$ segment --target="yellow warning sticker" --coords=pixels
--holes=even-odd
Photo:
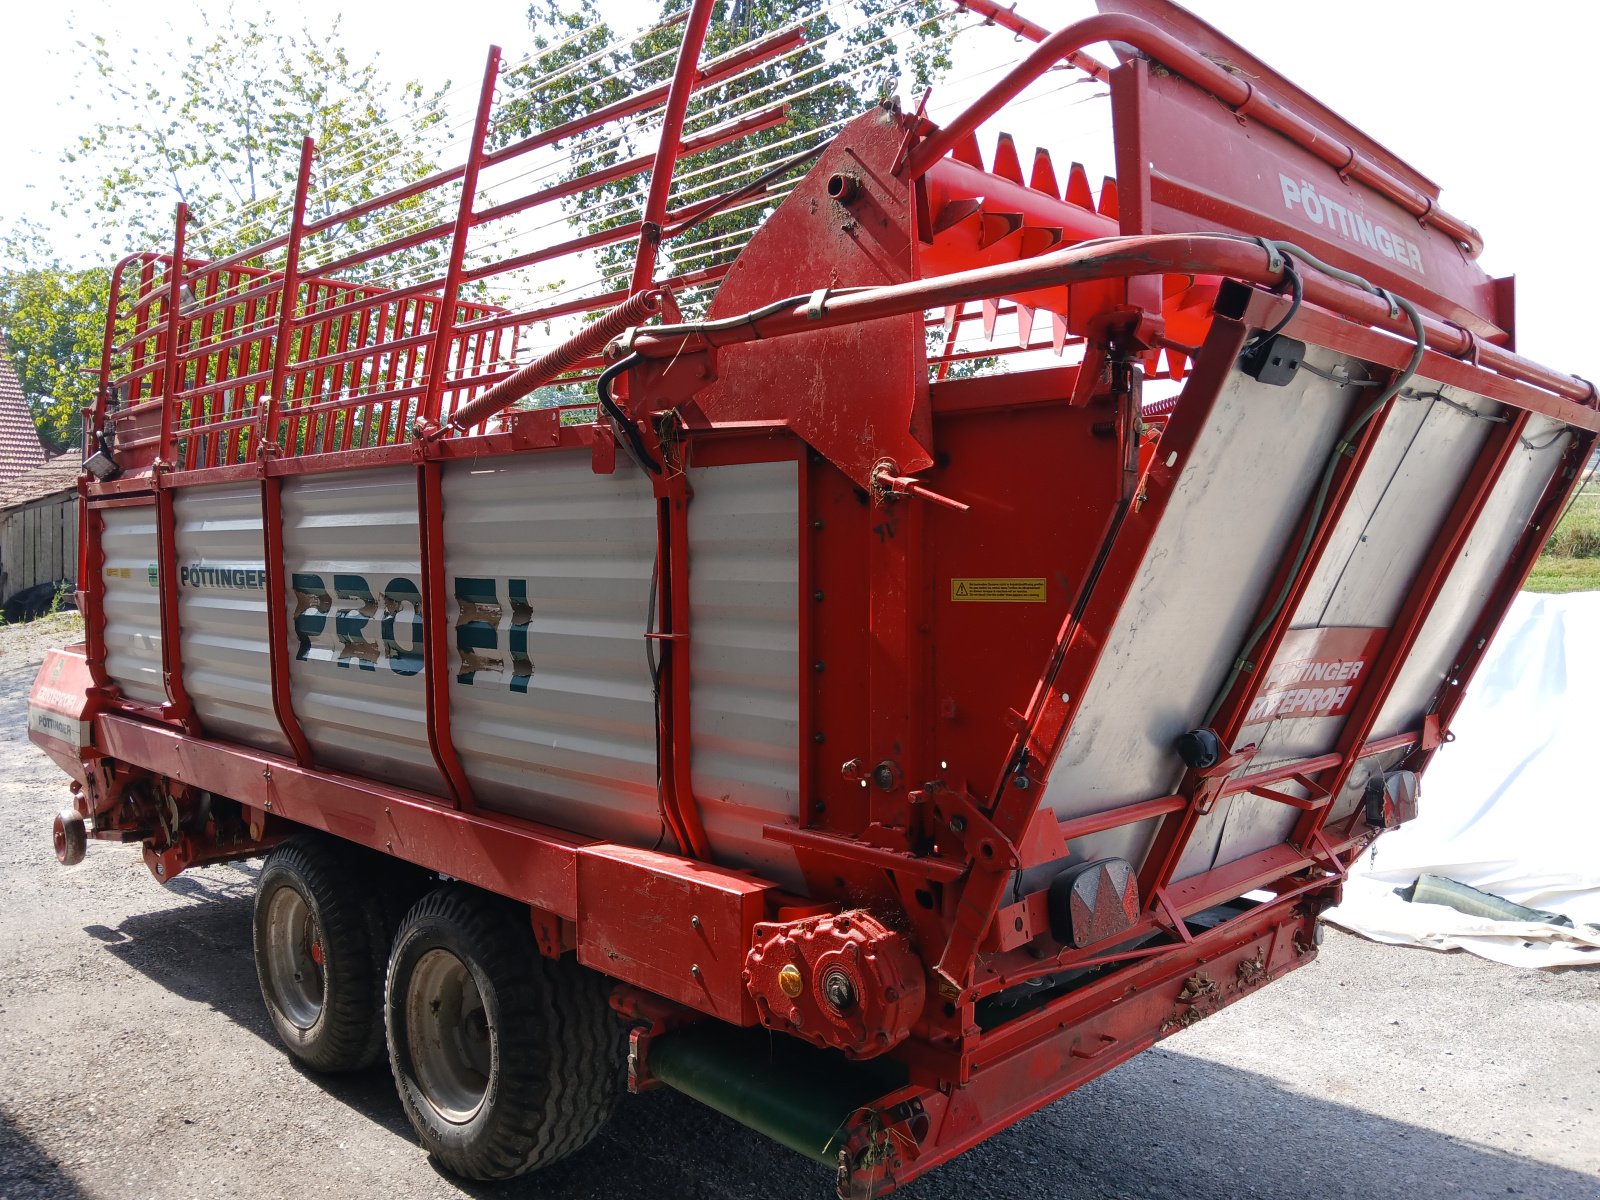
[[[106,576],[124,579],[131,579],[132,573],[130,568],[107,567],[105,571]]]
[[[1046,580],[1042,578],[951,578],[951,600],[957,602],[1026,603],[1046,603]]]

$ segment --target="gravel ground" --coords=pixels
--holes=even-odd
[[[0,1198],[295,1196],[549,1198],[713,1197],[819,1198],[831,1194],[830,1174],[674,1093],[629,1098],[609,1128],[582,1153],[538,1176],[500,1187],[465,1187],[439,1173],[415,1144],[385,1072],[329,1080],[299,1070],[277,1046],[262,1010],[249,951],[253,864],[210,868],[158,887],[131,847],[93,845],[84,865],[58,868],[49,849],[48,817],[67,797],[63,776],[25,740],[25,698],[43,647],[70,639],[68,622],[0,629],[0,863]],[[1502,1197],[1591,1200],[1600,1195],[1600,972],[1525,973],[1468,957],[1382,947],[1330,930],[1318,961],[1171,1039],[901,1192],[918,1198],[1051,1197],[1071,1198]]]

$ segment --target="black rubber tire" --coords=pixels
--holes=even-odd
[[[549,959],[538,952],[525,908],[465,885],[447,884],[429,893],[406,915],[391,950],[384,1008],[390,1063],[403,1106],[424,1147],[448,1170],[465,1178],[487,1181],[507,1179],[548,1166],[585,1145],[609,1119],[624,1089],[625,1028],[608,1007],[609,983],[569,958]],[[447,950],[466,968],[481,1000],[489,1046],[487,1079],[478,1106],[467,1119],[452,1122],[429,1100],[414,1065],[406,999],[420,963],[433,950]],[[417,1002],[438,1005],[435,998],[418,996]]]
[[[328,837],[307,833],[283,843],[269,855],[258,876],[253,925],[253,945],[258,979],[269,1018],[288,1051],[308,1066],[322,1072],[349,1072],[370,1067],[382,1058],[384,1045],[382,1002],[388,935],[381,899],[361,852]],[[313,1024],[303,1028],[288,1016],[272,982],[268,960],[272,898],[282,887],[297,891],[309,910],[321,951],[322,1004]]]

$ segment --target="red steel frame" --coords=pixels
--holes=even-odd
[[[666,115],[642,221],[632,291],[587,299],[578,309],[608,307],[655,285],[656,242],[676,227],[666,205],[690,93],[795,43],[785,34],[703,67],[697,63],[712,4],[695,0],[672,84],[520,144],[489,149],[499,50],[491,51],[466,164],[313,223],[306,213],[315,148],[306,141],[288,232],[262,249],[285,251],[281,272],[253,268],[246,254],[208,265],[186,258],[183,208],[171,255],[133,257],[116,267],[95,430],[117,426],[124,478],[83,484],[84,668],[95,729],[91,756],[238,801],[258,830],[279,819],[321,829],[524,902],[562,932],[551,948],[591,954],[596,907],[641,902],[647,876],[693,882],[693,911],[748,946],[749,895],[758,893],[768,914],[870,894],[911,913],[942,990],[912,1037],[896,1050],[911,1080],[841,1138],[850,1195],[873,1195],[923,1172],[1173,1031],[1302,963],[1312,952],[1314,921],[1375,829],[1328,822],[1352,770],[1379,755],[1422,767],[1444,735],[1487,640],[1525,576],[1600,433],[1593,386],[1534,364],[1443,319],[1426,315],[1422,374],[1497,402],[1504,410],[1437,533],[1332,753],[1251,773],[1249,748],[1210,770],[1190,770],[1174,793],[1062,822],[1040,817],[1041,797],[1110,630],[1179,479],[1162,455],[1107,515],[1093,569],[1072,600],[994,779],[931,801],[911,780],[869,790],[858,822],[823,810],[812,757],[804,754],[802,828],[772,827],[818,883],[808,902],[711,862],[689,775],[688,483],[682,470],[655,476],[660,568],[656,638],[661,652],[661,805],[678,853],[618,852],[594,840],[477,808],[451,738],[441,473],[449,461],[589,447],[600,464],[616,453],[608,427],[562,424],[559,409],[405,441],[408,415],[427,433],[510,372],[481,369],[498,358],[501,333],[575,308],[513,314],[459,301],[462,287],[487,275],[465,261],[473,226],[527,205],[475,210],[483,167],[660,102]],[[1380,296],[1302,269],[1303,301],[1289,306],[1284,263],[1269,249],[1234,238],[1198,233],[1135,237],[775,307],[739,324],[637,332],[628,407],[644,413],[657,393],[676,397],[684,367],[704,374],[743,345],[927,312],[1057,291],[1100,297],[1098,324],[1073,311],[1073,338],[1097,366],[1147,349],[1138,330],[1161,314],[1134,310],[1142,280],[1184,276],[1229,280],[1159,445],[1184,463],[1249,334],[1288,317],[1286,332],[1398,373],[1411,351],[1411,325]],[[447,799],[321,768],[296,718],[291,687],[281,491],[285,476],[384,464],[416,466],[427,645],[427,729]],[[292,753],[283,757],[204,737],[184,690],[177,607],[174,497],[182,487],[259,478],[264,515],[273,710]],[[1376,717],[1532,414],[1564,422],[1576,432],[1421,728],[1374,741]],[[1040,42],[1040,49],[960,119],[912,146],[903,166],[908,186],[1041,71],[1065,56],[1100,75],[1080,48],[1107,37],[1147,48],[1234,106],[1474,249],[1477,235],[1399,177],[1260,98],[1260,91],[1132,17],[1099,16],[1048,37],[993,4],[966,3]],[[926,509],[910,500],[886,500],[867,585],[874,652],[866,664],[866,741],[911,770],[937,754],[927,741],[924,554]],[[1140,922],[1117,939],[1161,931],[1166,939],[1136,949],[1068,948],[1039,959],[1021,945],[1047,927],[1038,896],[1005,903],[1015,867],[1045,860],[1088,834],[1153,821],[1160,829],[1142,873]],[[157,506],[165,707],[156,712],[119,696],[107,674],[99,511],[132,503]],[[434,187],[460,183],[457,216],[426,234],[450,242],[443,279],[389,292],[325,278],[339,262],[301,274],[304,239]],[[796,459],[802,469],[801,652],[807,666],[837,638],[805,614],[823,609],[823,484],[830,471],[777,420],[686,432],[698,462]],[[1266,792],[1303,810],[1287,842],[1179,881],[1173,871],[1199,815],[1218,798],[1300,780],[1313,799]],[[1299,516],[1312,548],[1298,569],[1279,568],[1261,597],[1259,615],[1287,592],[1254,657],[1270,661],[1366,466],[1389,409],[1373,416],[1335,473],[1326,505]],[[930,390],[932,417],[1086,403],[1092,372],[1072,367],[998,379],[938,380]],[[661,963],[691,952],[670,934],[654,958],[613,957],[596,966],[693,1009],[744,1025],[756,1019],[735,972],[693,988],[663,977]],[[1118,969],[984,1032],[975,1023],[977,1001],[1032,978],[1097,964]],[[929,804],[941,835],[932,854],[861,833],[906,827]],[[1202,934],[1184,918],[1260,887],[1275,897]],[[1243,678],[1225,695],[1214,728],[1232,746],[1255,688]],[[802,683],[802,743],[825,742],[817,691]],[[1139,417],[1136,392],[1113,386],[1110,402],[1125,444]],[[378,390],[335,404],[316,399],[326,388],[364,380]],[[925,885],[949,893],[940,912],[918,913],[908,898]],[[662,454],[658,431],[641,421],[647,446]],[[978,831],[954,838],[953,811]],[[604,243],[576,237],[551,255]],[[354,444],[358,411],[374,442]],[[114,418],[107,405],[114,388],[128,398]],[[118,345],[119,312],[136,332]]]

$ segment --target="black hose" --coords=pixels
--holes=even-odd
[[[636,422],[624,413],[611,395],[611,383],[617,376],[639,364],[642,360],[639,354],[630,354],[605,369],[596,381],[596,391],[600,404],[628,445],[630,453],[639,464],[653,474],[660,475],[663,469],[646,448]]]

